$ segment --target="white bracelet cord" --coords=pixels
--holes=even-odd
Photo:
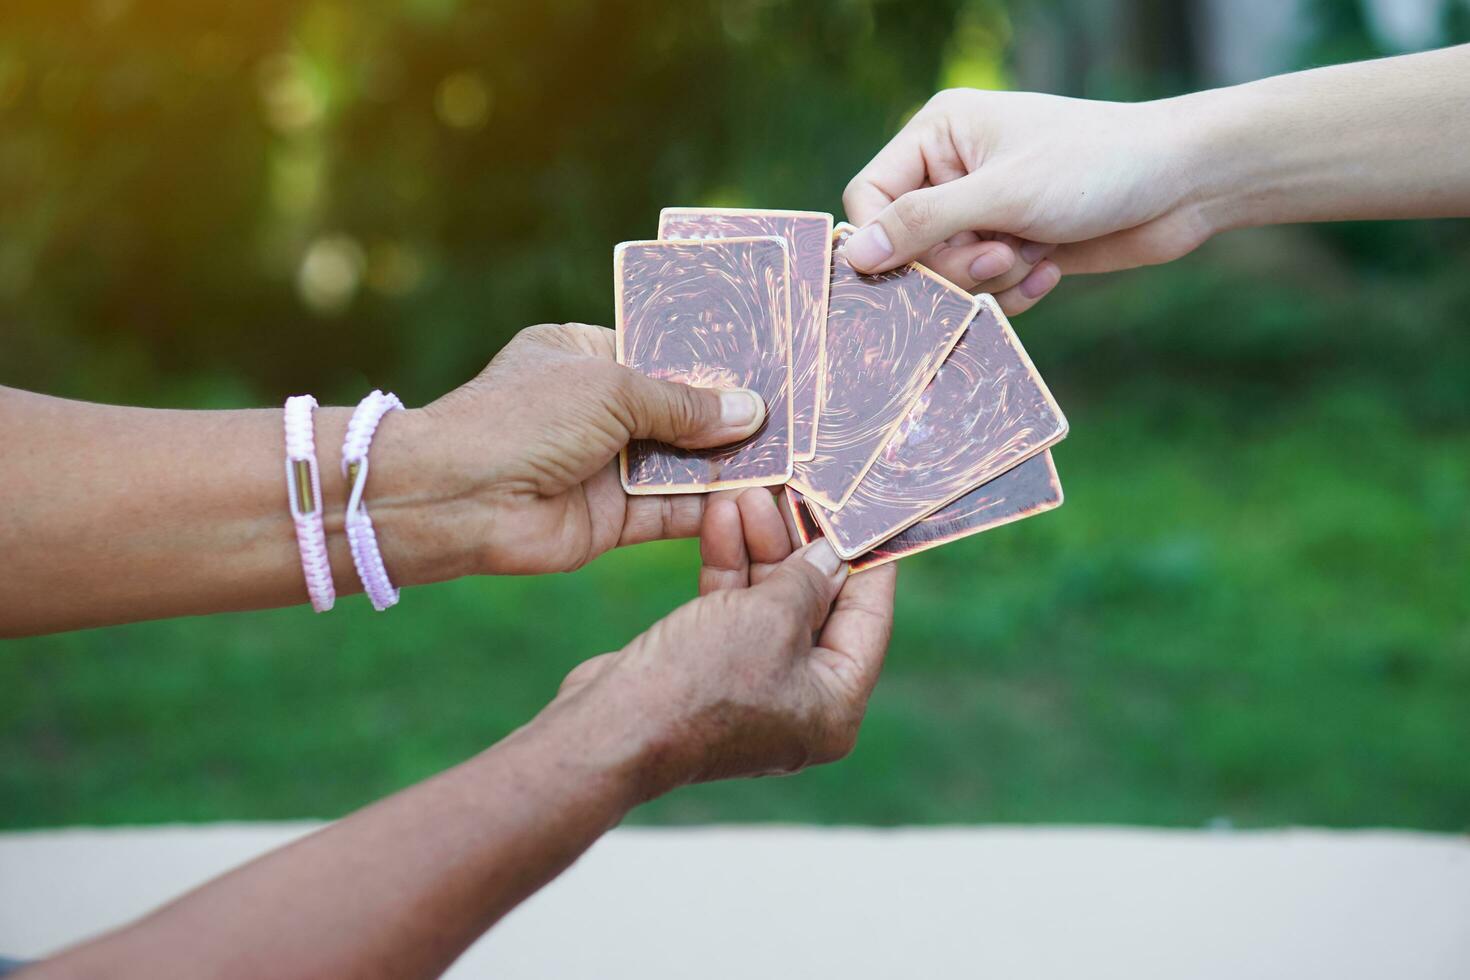
[[[332,610],[335,600],[335,590],[328,556],[322,516],[322,498],[318,463],[315,452],[313,411],[318,404],[310,394],[288,398],[284,407],[284,419],[286,454],[285,472],[290,510],[293,520],[307,590],[313,609],[318,613]]]
[[[342,450],[342,467],[344,476],[351,482],[351,488],[346,514],[345,527],[354,563],[365,591],[375,610],[383,611],[399,602],[400,593],[390,582],[377,542],[372,522],[363,504],[363,494],[368,473],[368,455],[372,439],[381,420],[388,412],[403,409],[403,404],[395,395],[374,390],[358,404],[349,423]]]

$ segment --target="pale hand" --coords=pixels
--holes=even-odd
[[[1079,100],[1039,94],[956,89],[938,93],[848,185],[843,201],[850,220],[864,229],[848,243],[847,254],[857,268],[875,273],[916,258],[965,288],[994,293],[1007,313],[1023,312],[1054,287],[1063,272],[1101,272],[1173,260],[1195,248],[1211,234],[1189,192],[1177,106],[1168,102],[1127,104]]]

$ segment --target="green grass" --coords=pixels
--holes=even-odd
[[[1470,391],[1467,253],[1445,226],[1381,226],[1374,234],[1410,237],[1404,255],[1440,254],[1439,264],[1395,269],[1346,259],[1330,238],[1289,232],[1231,235],[1170,268],[1073,283],[1018,324],[1073,423],[1056,457],[1069,500],[1061,510],[905,561],[893,647],[857,751],[849,760],[795,777],[687,788],[638,811],[635,821],[1024,822],[1372,826],[1470,830],[1470,619]],[[301,608],[100,630],[0,645],[0,826],[336,816],[475,753],[532,716],[580,659],[619,646],[692,594],[697,557],[690,541],[613,553],[575,576],[467,581],[410,591],[400,607],[380,617],[357,598],[320,618]]]
[[[1470,634],[1463,612],[1470,576],[1470,436],[1421,432],[1389,403],[1364,399],[1360,386],[1324,387],[1267,420],[1227,426],[1228,411],[1200,393],[1179,435],[1158,410],[1074,397],[1072,436],[1056,453],[1070,502],[1060,511],[927,554],[904,564],[895,642],[857,752],[846,762],[794,777],[685,789],[638,811],[638,822],[758,820],[836,822],[1109,821],[1192,826],[1223,817],[1240,824],[1390,825],[1455,830],[1470,828]],[[321,618],[300,609],[139,625],[8,643],[0,656],[0,826],[335,816],[468,756],[531,717],[577,660],[619,645],[690,594],[696,564],[693,547],[685,541],[610,555],[576,576],[468,581],[411,591],[391,614],[376,616],[358,599]]]

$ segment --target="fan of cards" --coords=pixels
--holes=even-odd
[[[1067,434],[1067,421],[998,306],[989,295],[973,296],[917,263],[875,276],[859,274],[846,260],[841,245],[855,229],[819,212],[669,208],[661,213],[658,241],[624,242],[615,248],[617,354],[619,362],[650,376],[708,387],[751,389],[764,398],[768,414],[759,431],[740,444],[711,451],[688,451],[653,442],[634,442],[619,460],[623,485],[629,494],[669,494],[783,484],[800,532],[807,541],[824,534],[854,572],[1055,508],[1063,499],[1050,448]]]

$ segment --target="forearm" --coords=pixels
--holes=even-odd
[[[305,602],[306,592],[286,494],[282,413],[279,409],[206,412],[156,410],[93,405],[0,388],[0,625],[0,635],[28,634],[185,614],[270,607]],[[456,509],[467,505],[440,498],[432,477],[435,467],[432,427],[415,412],[397,412],[385,418],[374,441],[368,500],[384,558],[396,584],[415,584],[466,573],[473,561],[468,543],[455,531]],[[343,593],[360,589],[341,526],[348,487],[340,471],[340,448],[351,409],[322,407],[314,415],[328,544],[336,586]]]
[[[105,975],[119,977],[198,976],[229,977],[378,976],[435,977],[499,918],[565,868],[639,800],[642,743],[629,717],[609,713],[603,705],[557,702],[532,723],[479,756],[210,883],[135,924],[41,964],[35,976]]]
[[[1165,103],[1181,131],[1186,149],[1181,162],[1205,220],[1215,230],[1288,222],[1470,216],[1470,168],[1465,165],[1466,146],[1470,146],[1470,45],[1419,54],[1324,68],[1184,97]]]

